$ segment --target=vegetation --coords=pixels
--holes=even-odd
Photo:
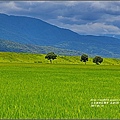
[[[91,107],[91,99],[119,99],[120,91],[119,85],[120,83],[119,79],[120,75],[119,76],[120,66],[120,60],[118,59],[104,58],[104,61],[101,66],[97,66],[92,63],[93,58],[89,58],[87,65],[83,65],[80,61],[78,56],[57,56],[57,58],[54,62],[54,64],[48,64],[48,60],[45,60],[45,55],[41,54],[14,53],[0,52],[0,86],[1,90],[0,93],[1,97],[0,108],[0,118],[5,119],[19,119],[32,118],[30,119],[54,118],[58,119],[63,118],[72,118],[85,119],[89,118],[93,119],[100,118],[106,118],[110,119],[115,118],[120,118],[119,110],[120,104],[108,104],[103,106],[99,106]]]
[[[33,63],[38,64],[36,63],[42,64],[40,63],[44,64],[48,64],[49,63],[48,60],[45,59],[45,55],[43,54],[38,54],[22,53],[6,52],[0,52],[0,62],[3,63]],[[82,65],[82,63],[80,61],[80,57],[78,56],[60,56],[58,55],[56,60],[54,60],[54,64],[78,64]],[[104,63],[103,61],[102,65],[120,65],[120,59],[110,58],[104,58]],[[87,62],[88,65],[93,65],[93,58],[89,58],[89,60]]]
[[[38,64],[30,63],[32,64],[22,63],[0,63],[0,89],[1,87],[0,94],[1,98],[0,103],[0,118],[5,119],[25,119],[29,118],[34,119],[40,119],[53,118],[60,119],[64,118],[73,119],[71,118],[78,119],[85,119],[90,118],[88,119],[104,118],[109,119],[116,118],[120,118],[119,110],[120,104],[106,104],[102,107],[91,107],[91,99],[119,99],[120,91],[120,86],[119,88],[120,82],[119,78],[120,76],[119,72],[120,70],[120,65],[103,65],[99,66],[86,64],[88,65],[76,64],[78,65],[68,64]]]
[[[56,54],[63,55],[78,55],[82,53],[80,51],[72,50],[58,48],[49,46],[41,46],[35,45],[23,44],[7,40],[1,40],[0,38],[0,51],[8,52],[6,51],[13,52],[18,52],[31,53],[35,53],[33,54],[38,53],[46,54],[50,51],[52,51],[56,53]]]
[[[103,62],[103,58],[99,57],[101,56],[95,56],[97,57],[93,58],[93,62],[97,64],[98,65],[102,63]]]
[[[45,59],[51,60],[50,61],[51,64],[53,62],[51,61],[57,58],[57,55],[53,52],[48,53],[45,57]]]
[[[103,118],[110,119],[119,119],[120,117],[120,64],[120,60],[118,59],[104,58],[104,63],[102,57],[98,56],[88,59],[88,55],[84,54],[81,56],[81,60],[79,60],[79,56],[58,56],[53,53],[57,50],[58,53],[68,54],[73,55],[72,53],[79,55],[82,53],[78,51],[73,51],[51,47],[32,45],[27,45],[9,41],[0,40],[0,50],[3,51],[28,52],[37,53],[44,53],[42,54],[36,54],[20,53],[0,52],[0,97],[1,95],[0,104],[0,118],[3,119],[48,119],[89,119]],[[9,35],[9,39],[23,42],[29,38],[29,43],[33,43],[33,37],[34,29],[30,29],[36,27],[35,22],[39,31],[42,32],[42,37],[40,33],[34,38],[36,38],[34,42],[38,44],[41,44],[39,39],[43,40],[46,39],[46,32],[49,39],[49,43],[56,43],[59,47],[64,45],[66,49],[69,48],[86,51],[90,54],[94,54],[98,53],[101,55],[120,57],[118,47],[111,47],[111,43],[115,43],[119,45],[120,41],[115,38],[110,38],[108,43],[106,47],[106,41],[103,39],[107,39],[110,37],[98,36],[81,36],[68,30],[60,29],[56,27],[51,25],[47,25],[47,23],[33,19],[25,17],[15,19],[22,20],[24,24],[21,28],[29,31],[23,32],[17,25],[22,25],[13,20],[14,16],[1,15],[6,18],[6,22],[0,19],[4,26],[4,31],[0,32],[0,34],[6,36],[6,39]],[[84,46],[80,48],[79,44],[75,43],[76,44],[74,47],[74,41],[80,39]],[[48,31],[41,31],[42,29],[47,26],[55,32]],[[4,25],[4,24],[11,22],[13,27]],[[54,60],[54,64],[48,64],[48,59],[52,63],[52,60]],[[83,66],[80,61],[84,62],[88,64]],[[67,42],[68,38],[72,42]],[[62,43],[57,44],[59,40]],[[93,62],[98,64],[94,66]],[[97,41],[101,41],[100,45]],[[99,103],[95,101],[99,99]],[[48,53],[48,52],[52,50],[53,52]],[[103,63],[101,66],[96,66]],[[98,44],[100,49],[97,48]],[[105,100],[101,103],[101,100]],[[45,56],[47,50],[47,54]],[[105,101],[107,98],[107,102]],[[5,32],[10,31],[12,32]]]
[[[81,61],[85,62],[85,65],[87,60],[88,62],[88,55],[84,54],[81,56],[80,62]]]

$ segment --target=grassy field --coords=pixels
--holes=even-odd
[[[48,61],[40,58],[45,56],[43,55],[33,55],[29,54],[28,57],[21,54],[13,53],[14,54],[8,53],[0,53],[0,94],[1,98],[0,103],[0,118],[4,119],[8,118],[17,119],[27,118],[31,118],[35,119],[36,118],[40,119],[45,118],[88,118],[120,118],[120,71],[119,60],[113,59],[105,59],[103,65],[96,65],[90,62],[92,59],[89,60],[87,65],[77,62],[78,57],[72,57],[69,62],[68,56],[64,58],[64,57],[59,56],[60,59],[55,60],[53,64],[48,64],[47,65]],[[41,60],[42,62],[37,63],[33,61]],[[10,57],[17,55],[19,57]],[[74,58],[76,61],[75,63]]]
[[[43,54],[38,54],[22,53],[6,52],[0,52],[0,63],[38,63],[45,64],[50,63],[49,61],[45,59],[45,55]],[[56,59],[52,62],[55,64],[79,64],[83,65],[84,63],[80,61],[80,56],[60,56],[58,55],[57,59]],[[108,58],[104,58],[102,65],[120,65],[120,59]],[[86,63],[89,65],[94,65],[93,61],[92,63],[93,58],[89,58],[88,62]]]

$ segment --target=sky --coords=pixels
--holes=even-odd
[[[109,1],[21,1],[17,2],[13,1],[1,1],[0,4],[0,13],[4,13],[9,15],[26,16],[27,16],[40,19],[49,23],[57,26],[63,28],[69,29],[82,35],[105,35],[109,36],[118,37],[120,38],[120,1],[113,1],[115,2]]]

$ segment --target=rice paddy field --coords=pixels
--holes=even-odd
[[[86,118],[93,119],[97,119],[101,118],[108,119],[120,119],[120,67],[119,63],[120,63],[118,59],[104,59],[104,62],[100,65],[96,65],[91,62],[92,58],[88,61],[86,65],[78,61],[79,57],[72,57],[68,56],[68,57],[59,56],[57,60],[54,60],[53,64],[50,64],[49,61],[40,58],[44,57],[44,55],[26,55],[14,53],[0,53],[0,118],[3,119],[53,119],[88,119]]]

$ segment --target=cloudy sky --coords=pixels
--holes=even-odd
[[[119,37],[120,31],[120,1],[116,1],[112,2],[108,1],[64,1],[21,1],[17,2],[13,1],[7,1],[5,2],[0,2],[0,13],[3,13],[11,15],[21,15],[28,16],[40,19],[52,24],[63,28],[67,28],[80,34],[99,35],[109,35],[115,37]]]

